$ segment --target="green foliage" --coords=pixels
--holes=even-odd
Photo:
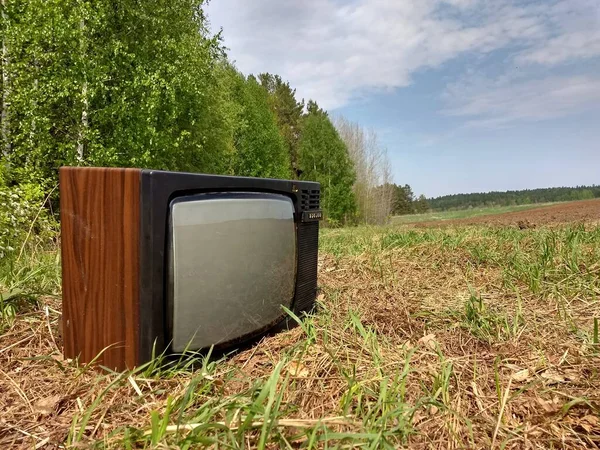
[[[317,181],[321,183],[321,205],[325,212],[326,218],[333,223],[344,223],[352,220],[356,212],[356,203],[352,188],[355,178],[354,170],[345,145],[330,120],[326,112],[319,108],[315,102],[310,101],[308,105],[308,112],[303,121],[303,131],[299,146],[299,159],[300,167],[303,171],[302,179]]]
[[[392,193],[392,214],[395,215],[423,214],[430,210],[429,202],[423,194],[416,198],[410,185],[406,184],[404,186],[392,184],[386,184],[376,188],[383,193],[388,188]]]
[[[291,86],[277,75],[265,73],[245,78],[229,63],[219,35],[211,35],[203,11],[205,0],[150,0],[143,3],[127,0],[121,2],[65,0],[14,0],[3,6],[1,26],[3,47],[2,64],[2,163],[6,168],[6,185],[10,187],[11,205],[17,201],[27,212],[32,204],[40,204],[56,185],[59,166],[68,165],[119,166],[277,178],[299,178],[320,181],[322,185],[322,203],[330,224],[354,222],[357,208],[353,187],[356,176],[348,152],[326,113],[313,102],[309,102],[307,112]],[[15,216],[8,215],[2,242],[3,249],[22,239]],[[47,214],[45,210],[34,227],[39,227]]]
[[[395,196],[393,213],[397,215],[411,214],[415,212],[414,202],[415,200],[413,192],[411,188],[407,183],[403,186],[399,185],[395,186]]]
[[[54,237],[55,223],[52,217],[44,206],[44,193],[39,185],[30,183],[9,187],[4,182],[2,174],[0,172],[0,259],[3,265],[7,264],[21,253],[25,245],[33,246],[42,245],[51,242]]]
[[[422,193],[414,203],[414,208],[416,213],[421,214],[425,213],[429,210],[429,206],[428,202],[426,198]]]
[[[231,119],[219,65],[224,56],[218,37],[209,36],[202,10],[203,0],[178,0],[174,3],[157,0],[142,3],[125,1],[116,6],[111,2],[76,2],[72,0],[32,1],[11,2],[4,38],[10,43],[11,63],[3,68],[11,80],[10,101],[10,134],[11,153],[7,155],[16,181],[34,178],[54,183],[59,165],[86,164],[108,166],[129,166],[212,172],[227,172],[228,153],[232,150]]]
[[[34,305],[37,295],[55,292],[59,281],[59,267],[56,253],[46,251],[50,249],[57,250],[54,242],[57,236],[57,225],[54,218],[44,206],[45,195],[39,185],[30,183],[7,187],[4,172],[4,168],[0,166],[0,333],[11,326],[17,313]]]
[[[301,132],[302,118],[304,106],[304,100],[298,102],[295,97],[295,90],[290,87],[289,83],[283,81],[278,75],[274,75],[267,73],[261,73],[258,77],[261,84],[269,94],[269,101],[272,110],[275,114],[279,130],[284,140],[289,155],[289,159],[293,172],[293,176],[297,174],[296,169],[298,169],[298,148]]]
[[[236,74],[237,78],[234,82],[235,86],[234,97],[240,105],[240,121],[234,133],[234,140],[236,151],[234,170],[237,175],[274,178],[290,178],[289,160],[283,139],[278,130],[275,116],[270,107],[268,94],[261,86],[255,77],[251,76],[246,79],[240,74]]]
[[[179,0],[174,2],[153,1],[140,4],[133,2],[126,3],[120,8],[107,8],[106,29],[99,37],[100,42],[93,46],[106,49],[105,57],[98,63],[108,71],[107,78],[114,81],[101,83],[101,96],[96,97],[99,103],[90,109],[97,111],[98,127],[103,140],[101,150],[92,154],[90,162],[97,165],[141,166],[175,170],[222,172],[224,156],[230,145],[228,134],[219,132],[228,124],[223,100],[222,85],[217,79],[218,71],[214,70],[223,54],[217,38],[209,36],[199,0]]]
[[[69,146],[69,142],[77,132],[77,113],[74,105],[81,62],[78,58],[79,18],[83,13],[83,4],[56,0],[48,2],[34,0],[29,2],[20,1],[10,2],[5,11],[7,15],[4,24],[3,37],[8,49],[8,57],[3,63],[3,72],[10,81],[9,85],[3,87],[7,100],[6,108],[10,117],[6,138],[11,151],[6,157],[13,171],[11,178],[18,180],[27,180],[32,177],[44,179],[50,175],[51,168],[63,163],[74,161],[74,145]]]

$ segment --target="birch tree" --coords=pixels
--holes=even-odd
[[[337,117],[334,121],[337,130],[348,149],[348,153],[353,163],[356,174],[356,180],[353,187],[358,207],[358,221],[369,224],[378,224],[386,222],[393,210],[394,196],[394,190],[392,186],[391,164],[386,149],[381,144],[375,131],[365,129],[357,123],[353,123],[342,117]]]
[[[1,116],[2,150],[3,156],[7,162],[11,152],[10,117],[10,98],[11,94],[10,77],[10,63],[9,46],[10,24],[7,9],[7,0],[1,0],[2,12],[1,16],[2,22],[2,95]]]
[[[88,85],[86,69],[88,39],[86,35],[86,18],[82,15],[79,26],[80,32],[80,60],[84,69],[82,72],[81,103],[81,121],[77,141],[77,159],[79,163],[83,163],[85,155],[85,141],[89,125],[88,117],[89,113]]]

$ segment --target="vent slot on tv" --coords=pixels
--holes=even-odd
[[[320,190],[310,190],[304,189],[301,193],[301,206],[303,210],[318,210],[320,205]]]

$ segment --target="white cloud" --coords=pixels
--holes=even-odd
[[[566,33],[551,39],[542,45],[523,52],[516,58],[517,63],[521,64],[534,63],[546,65],[554,65],[573,60],[592,58],[600,55],[600,28],[596,30],[575,31]]]
[[[495,128],[507,126],[514,122],[529,121],[537,121],[561,117],[597,108],[600,103],[600,75],[598,76],[556,76],[540,79],[518,80],[508,77],[491,80],[484,77],[474,77],[469,81],[462,81],[450,86],[445,95],[446,100],[453,106],[444,111],[447,115],[464,117],[468,119],[465,125]]]
[[[600,101],[600,78],[582,73],[551,73],[550,69],[569,62],[587,60],[600,56],[600,2],[596,0],[548,0],[528,3],[521,0],[296,0],[212,0],[207,11],[213,25],[224,27],[225,42],[238,66],[244,73],[270,72],[279,74],[297,88],[298,96],[317,99],[326,109],[335,109],[374,92],[406,87],[412,83],[416,73],[424,69],[436,68],[462,55],[487,55],[496,50],[505,49],[504,62],[495,68],[496,75],[452,74],[460,80],[448,86],[444,96],[447,106],[445,114],[464,118],[469,125],[499,127],[521,120],[537,121],[571,114],[591,108]],[[519,65],[519,76],[502,75],[510,72]]]
[[[600,56],[600,3],[596,0],[571,0],[554,4],[545,11],[545,22],[552,33],[550,38],[539,42],[521,52],[516,59],[517,64],[530,64],[555,65],[565,62],[591,58]]]
[[[481,0],[443,0],[444,2],[456,7],[463,8],[469,8],[474,6],[481,2],[479,1]]]
[[[403,87],[410,84],[415,72],[424,68],[434,68],[466,52],[485,53],[512,44],[527,43],[548,35],[540,21],[537,7],[527,9],[514,4],[477,0],[421,0],[412,2],[391,0],[359,0],[349,3],[332,0],[304,0],[300,1],[254,0],[250,2],[231,0],[213,0],[208,9],[210,22],[224,27],[225,40],[239,68],[246,73],[267,71],[277,73],[297,87],[298,93],[306,98],[314,97],[325,107],[331,109],[342,106],[351,100],[373,90]]]
[[[562,117],[600,108],[600,73],[594,72],[598,64],[591,64],[592,70],[583,66],[563,65],[579,61],[593,62],[600,54],[600,3],[596,0],[553,1],[538,12],[542,19],[541,24],[549,33],[546,38],[532,40],[530,44],[516,53],[504,72],[494,76],[486,75],[476,71],[463,74],[457,82],[448,85],[443,96],[448,108],[442,112],[451,116],[464,117],[466,127],[504,128],[525,121],[533,122]]]

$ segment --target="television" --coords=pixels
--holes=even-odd
[[[127,168],[61,167],[59,171],[63,302],[62,332],[65,358],[76,358],[83,363],[96,362],[108,368],[120,370],[140,366],[159,354],[171,355],[211,348],[229,349],[286,326],[290,320],[282,305],[300,316],[314,308],[317,289],[317,274],[319,222],[323,216],[320,206],[320,185],[316,182],[225,176]]]

